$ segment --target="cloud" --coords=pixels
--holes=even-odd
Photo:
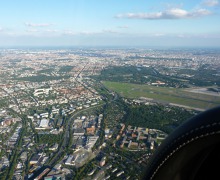
[[[181,38],[191,38],[195,36],[195,35],[190,34],[192,35],[188,34],[177,34],[176,37]]]
[[[48,29],[44,31],[47,31],[45,32],[53,33],[60,32],[58,30],[54,29]]]
[[[118,28],[126,29],[130,28],[127,26],[118,26]]]
[[[119,32],[114,30],[108,29],[102,29],[104,30],[94,31],[77,31],[79,32],[70,30],[65,30],[61,33],[64,35],[69,36],[77,36],[75,37],[82,36],[91,36],[96,35],[100,36],[98,35],[113,34],[122,34]]]
[[[103,29],[102,32],[105,33],[117,33],[115,34],[119,33],[119,32],[109,29]]]
[[[1,26],[0,28],[0,32],[3,32],[4,30]]]
[[[84,35],[90,35],[99,34],[99,32],[86,31],[83,31],[79,32],[79,34]]]
[[[53,25],[52,23],[44,23],[38,24],[26,22],[25,25],[29,27],[47,27]]]
[[[100,34],[100,32],[85,31],[75,32],[71,30],[66,30],[61,34],[66,35],[72,36],[85,35],[89,35]]]
[[[35,32],[39,32],[39,30],[35,29],[27,29],[26,32],[31,32],[31,33]]]
[[[217,0],[205,0],[201,3],[204,5],[210,7],[218,6],[219,5],[219,1]]]
[[[206,38],[213,39],[219,39],[220,38],[220,34],[218,33],[200,33],[198,34],[178,34],[177,37],[180,38],[185,38],[183,39],[190,38],[203,38],[208,39]]]
[[[115,16],[116,18],[120,18],[137,19],[154,20],[172,19],[183,19],[192,18],[196,18],[209,15],[212,14],[209,10],[205,9],[199,9],[192,11],[187,11],[183,9],[177,8],[173,8],[166,11],[157,12],[149,13],[134,13],[120,14]]]
[[[155,37],[161,37],[166,35],[163,33],[156,33],[152,35]]]
[[[0,27],[0,32],[2,32],[6,33],[11,31],[13,29],[2,27]]]
[[[71,30],[65,30],[63,33],[63,35],[71,35],[72,36],[77,34]]]
[[[0,33],[6,35],[13,35],[17,33],[18,32],[15,33],[13,29],[10,28],[0,27]]]

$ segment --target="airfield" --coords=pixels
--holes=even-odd
[[[105,81],[103,82],[102,82],[105,87],[111,90],[116,92],[122,96],[128,98],[138,98],[143,97],[152,99],[152,100],[177,106],[195,109],[203,111],[220,105],[220,95],[217,93],[208,93],[210,92],[203,90],[205,89],[204,87],[202,92],[196,89],[198,88],[177,88],[163,87],[147,85],[143,85],[127,83]]]

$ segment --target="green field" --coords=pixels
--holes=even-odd
[[[190,92],[186,90],[188,89],[181,89],[164,87],[160,87],[147,85],[142,85],[127,83],[112,82],[108,81],[103,81],[105,82],[102,82],[106,87],[107,88],[120,94],[121,96],[129,98],[137,98],[142,97],[151,98],[155,100],[156,101],[168,103],[172,103],[199,109],[208,109],[220,105],[220,96],[209,95],[205,94]]]

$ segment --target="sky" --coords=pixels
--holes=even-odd
[[[220,47],[220,0],[126,0],[6,0],[1,0],[0,11],[0,46],[133,46],[157,46],[168,47],[172,46],[207,47]]]

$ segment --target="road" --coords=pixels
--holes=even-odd
[[[55,156],[50,162],[48,165],[51,167],[53,167],[56,163],[61,157],[65,151],[66,146],[67,146],[70,141],[71,136],[70,133],[72,130],[72,125],[74,121],[74,117],[79,115],[81,113],[85,111],[92,110],[90,109],[96,108],[100,106],[103,106],[104,104],[105,103],[101,103],[101,104],[87,108],[87,109],[80,110],[76,112],[76,113],[72,115],[67,124],[65,128],[65,132],[62,145],[61,146]],[[109,100],[109,103],[117,100],[118,98],[118,96],[115,92],[114,97],[110,102]]]
[[[72,138],[72,135],[69,133],[72,132],[72,125],[74,121],[74,117],[79,115],[81,113],[85,111],[87,111],[98,107],[104,105],[104,103],[101,103],[101,104],[94,106],[81,110],[78,111],[69,118],[68,123],[66,125],[65,129],[65,133],[63,139],[62,145],[60,147],[58,151],[52,159],[47,165],[50,167],[53,167],[57,162],[64,154],[67,146],[70,142],[70,138]],[[78,82],[78,78],[82,71],[84,70],[85,66],[84,66],[75,78],[76,82],[80,83],[85,88],[89,90],[84,84],[79,81]],[[114,97],[111,101],[107,102],[109,103],[115,101],[118,99],[118,96],[115,92]],[[94,93],[93,91],[92,93]]]
[[[17,97],[12,96],[12,95],[2,88],[0,88],[0,89],[6,93],[9,97],[10,98],[12,99],[17,106],[20,112],[21,115],[22,113],[22,111],[18,102],[16,98]]]
[[[71,118],[69,118],[69,120],[65,128],[65,133],[63,138],[63,142],[61,146],[55,156],[50,162],[48,165],[52,167],[53,167],[60,158],[61,157],[64,152],[65,154],[65,149],[68,144],[70,141],[71,136],[70,133],[72,130],[72,125],[74,121],[74,117],[79,115],[81,113],[85,111],[92,110],[90,109],[96,108],[100,106],[105,105],[103,103],[101,104],[78,111],[74,114],[73,114]]]

